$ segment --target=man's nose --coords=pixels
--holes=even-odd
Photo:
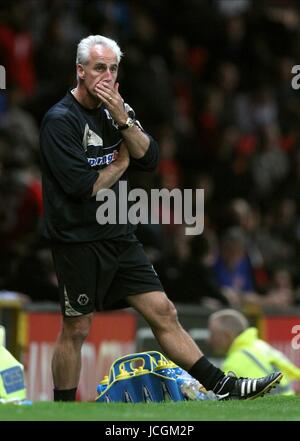
[[[107,68],[104,74],[104,79],[111,80],[112,78],[112,73],[110,69],[108,68]]]

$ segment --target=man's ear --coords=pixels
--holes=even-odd
[[[85,73],[84,68],[82,64],[77,64],[77,74],[80,79],[84,80],[85,78]]]

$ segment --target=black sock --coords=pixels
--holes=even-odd
[[[76,401],[76,394],[77,388],[72,388],[74,389],[62,389],[64,390],[55,389],[53,390],[54,394],[54,401]]]
[[[202,356],[189,370],[189,374],[193,376],[196,379],[204,386],[206,390],[213,390],[217,384],[221,379],[225,377],[225,375],[220,369],[216,367],[204,356]]]

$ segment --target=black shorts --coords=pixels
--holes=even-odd
[[[128,307],[126,300],[127,296],[154,291],[164,291],[158,276],[144,251],[143,247],[134,234],[121,238],[82,243],[62,244],[52,245],[52,253],[59,285],[60,300],[62,311],[65,316],[77,316],[93,312]]]

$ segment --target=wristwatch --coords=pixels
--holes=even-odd
[[[129,117],[128,117],[125,123],[126,124],[120,125],[118,125],[118,129],[122,131],[123,130],[133,127],[135,124],[135,120]]]

